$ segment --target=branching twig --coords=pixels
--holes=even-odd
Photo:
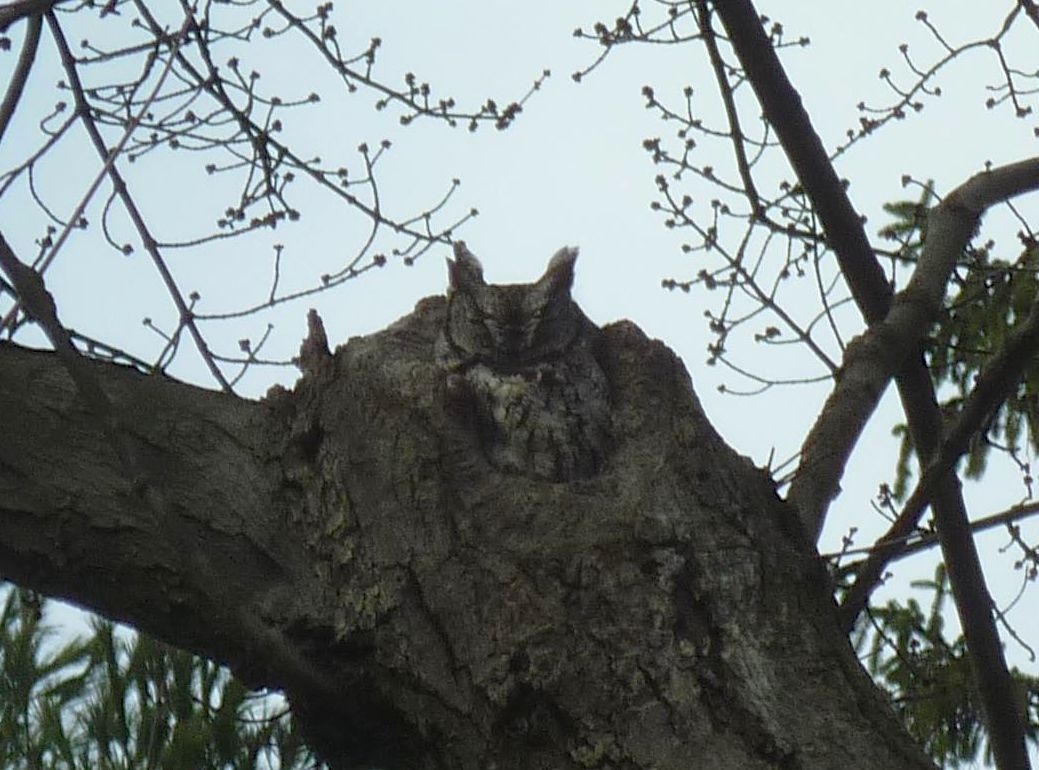
[[[705,0],[698,0],[699,23],[705,45],[718,86],[719,93],[722,98],[729,127],[729,132],[744,193],[755,221],[762,217],[761,197],[756,187],[746,152],[744,135],[733,95],[733,90],[725,71],[725,67],[712,26],[710,4]]]
[[[867,558],[839,568],[841,573],[860,575],[865,564],[881,548],[894,548],[888,559],[887,564],[910,556],[939,545],[937,533],[915,531],[899,539],[889,538],[887,534],[872,545],[860,548],[846,548],[838,552],[821,554],[822,558],[829,561],[846,556],[863,554]],[[976,519],[970,523],[971,532],[975,535],[997,527],[1015,523],[1039,514],[1039,503],[1029,503],[1015,506],[998,513]]]
[[[172,56],[168,61],[149,97],[145,100],[138,112],[128,123],[122,135],[110,151],[107,158],[75,208],[72,214],[68,217],[60,234],[40,260],[33,266],[42,276],[56,258],[73,229],[78,227],[86,209],[104,180],[108,177],[116,161],[139,124],[142,117],[150,110],[170,71],[173,60]],[[0,324],[0,332],[13,327],[16,316],[20,309],[20,303],[17,301]]]
[[[143,246],[150,256],[179,312],[181,321],[187,328],[204,361],[215,379],[225,391],[230,392],[231,388],[209,351],[208,346],[196,324],[182,294],[157,247],[156,241],[128,189],[115,161],[115,157],[107,146],[93,120],[89,106],[86,101],[74,60],[60,25],[52,11],[45,18],[58,47],[63,66],[76,102],[77,112],[102,162],[108,164],[107,172],[115,190],[142,240]],[[178,54],[175,41],[169,56],[173,57]],[[184,23],[191,21],[190,16]]]

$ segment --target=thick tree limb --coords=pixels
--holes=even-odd
[[[324,678],[300,655],[287,646],[277,631],[268,627],[244,598],[226,589],[222,572],[195,548],[193,534],[177,525],[175,505],[163,471],[159,472],[149,464],[150,456],[133,437],[133,426],[126,424],[125,410],[114,402],[101,386],[99,369],[77,351],[72,342],[70,332],[59,322],[55,305],[39,273],[19,261],[0,234],[0,266],[8,275],[28,313],[43,329],[55,349],[55,355],[74,384],[76,396],[85,408],[85,418],[102,437],[117,462],[115,471],[127,484],[132,498],[139,504],[137,514],[155,542],[162,543],[184,575],[189,576],[188,587],[208,597],[206,607],[218,605],[225,608],[224,648],[206,654],[222,662],[241,662],[244,655],[250,658],[245,675],[268,676],[271,669],[281,670],[282,685],[322,694],[326,686]],[[264,655],[254,656],[254,647],[262,645]],[[192,645],[174,641],[194,650]],[[122,615],[109,615],[121,619]]]
[[[886,317],[849,344],[839,377],[817,421],[805,441],[802,465],[787,497],[818,532],[823,520],[811,514],[824,512],[829,498],[835,494],[839,475],[857,437],[877,405],[892,376],[923,365],[906,361],[906,352],[919,350],[939,315],[951,273],[976,228],[983,212],[991,205],[1039,187],[1039,159],[1031,159],[979,173],[948,196],[929,217],[928,236],[920,260],[905,289],[897,294]],[[920,396],[920,408],[906,411],[911,420],[926,420],[929,428],[917,432],[935,439],[917,444],[925,469],[939,461],[929,456],[938,450],[940,432],[934,423],[936,406],[924,408],[923,404],[934,400],[933,390]],[[917,523],[915,518],[894,535],[897,540]],[[900,382],[901,390],[916,391]],[[989,392],[990,399],[1001,394]]]
[[[234,605],[259,612],[269,597],[307,573],[306,559],[283,532],[276,483],[264,472],[266,431],[263,406],[112,365],[82,361],[119,413],[126,440],[133,443],[171,501],[168,521],[159,522],[94,414],[85,407],[63,365],[54,354],[1,343],[0,348],[0,554],[3,576],[132,624],[180,646],[254,673],[254,682],[276,684],[262,654],[242,646]],[[188,569],[196,557],[209,563],[209,576]]]
[[[0,569],[24,584],[78,601],[231,664],[255,683],[283,684],[317,748],[337,767],[577,770],[596,763],[662,770],[802,767],[821,770],[852,763],[867,770],[930,767],[896,722],[855,659],[835,620],[825,576],[800,533],[794,512],[776,498],[769,479],[724,445],[705,420],[677,357],[626,323],[604,330],[598,348],[614,400],[615,447],[602,474],[580,482],[555,484],[499,473],[483,457],[471,424],[445,405],[445,374],[433,359],[434,337],[444,321],[444,299],[421,302],[416,313],[382,333],[353,341],[329,358],[321,350],[298,387],[258,405],[97,362],[88,363],[170,501],[170,528],[197,553],[193,562],[173,547],[125,477],[118,459],[53,354],[0,347]],[[299,689],[290,665],[268,652],[268,639],[239,620],[246,614],[324,674],[325,689]],[[205,561],[218,586],[192,568]]]

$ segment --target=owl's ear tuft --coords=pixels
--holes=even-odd
[[[450,288],[457,288],[470,285],[484,285],[483,271],[481,263],[467,248],[463,241],[456,241],[453,247],[455,260],[447,259]]]
[[[578,252],[577,247],[562,247],[551,259],[544,275],[538,282],[540,284],[547,283],[553,288],[569,291],[572,286],[574,275],[574,267]]]

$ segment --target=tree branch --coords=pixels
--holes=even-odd
[[[490,468],[467,419],[445,408],[443,369],[435,363],[433,343],[447,311],[443,297],[423,300],[413,314],[377,335],[354,339],[305,375],[296,388],[257,404],[96,362],[88,362],[162,483],[176,540],[141,510],[111,449],[85,413],[55,355],[0,346],[0,563],[5,573],[34,588],[78,599],[180,644],[235,664],[238,674],[258,663],[270,682],[290,685],[267,637],[280,638],[324,677],[324,697],[290,686],[290,701],[314,746],[339,767],[572,767],[598,762],[605,741],[610,755],[643,767],[698,767],[723,755],[722,767],[784,767],[797,760],[808,770],[826,770],[852,754],[861,768],[925,768],[931,765],[888,710],[835,625],[825,582],[789,507],[776,498],[768,477],[725,445],[706,421],[678,358],[625,322],[602,330],[601,360],[616,398],[617,445],[611,469],[578,485],[545,484]],[[183,546],[193,549],[210,570],[198,573]],[[806,701],[827,718],[805,720]]]
[[[749,0],[736,0],[732,2],[715,2],[715,8],[768,120],[772,125],[825,230],[828,243],[836,254],[856,303],[869,323],[881,320],[886,314],[893,293],[861,225],[861,221],[846,193],[844,184],[837,175],[803,105],[799,95],[788,78],[761,24],[757,11]]]
[[[0,234],[0,265],[11,279],[28,313],[43,327],[73,388],[51,371],[52,387],[31,400],[25,393],[36,385],[36,377],[25,377],[26,353],[11,346],[6,366],[11,369],[10,403],[0,402],[3,425],[26,436],[24,445],[13,439],[0,448],[13,454],[0,458],[0,468],[17,483],[18,491],[0,505],[16,533],[24,528],[23,516],[32,519],[31,531],[50,541],[53,517],[66,518],[70,506],[50,501],[83,495],[47,481],[51,466],[33,461],[45,450],[29,425],[45,421],[81,438],[98,467],[86,475],[99,508],[73,508],[74,530],[85,529],[92,534],[76,536],[77,545],[103,561],[102,577],[143,572],[145,576],[132,578],[139,592],[117,589],[111,594],[96,585],[97,576],[68,584],[66,572],[12,538],[0,526],[0,561],[13,579],[26,581],[47,593],[80,601],[112,618],[138,623],[146,619],[144,630],[238,668],[241,675],[256,678],[256,684],[283,686],[316,697],[327,697],[327,678],[304,656],[299,655],[259,612],[273,593],[297,591],[307,572],[300,542],[287,540],[276,547],[268,542],[271,523],[285,518],[271,503],[277,496],[259,461],[264,422],[258,417],[220,428],[220,440],[209,439],[205,447],[220,454],[207,461],[202,446],[195,455],[165,435],[175,420],[182,425],[200,412],[185,405],[186,398],[197,398],[190,387],[150,376],[142,389],[137,371],[116,367],[106,370],[77,352],[39,273],[20,262]],[[227,510],[252,520],[256,530],[228,545],[223,524],[210,517],[184,519],[185,495],[200,494],[210,507],[227,492],[212,490],[213,484],[240,481],[223,473],[228,467],[244,473],[259,496],[244,496]],[[180,601],[203,615],[223,620],[218,647],[201,631],[208,623],[187,623],[199,636],[178,627],[185,620]],[[155,566],[177,578],[177,593],[153,596]],[[144,418],[134,398],[155,388],[171,390]],[[194,462],[212,462],[214,477],[207,493]],[[124,537],[107,538],[106,516],[114,516]],[[50,557],[66,564],[73,562],[59,547]],[[106,499],[106,486],[119,490],[118,504]],[[110,389],[117,382],[114,398],[101,384],[103,370]],[[98,568],[91,558],[79,567],[88,571]],[[188,433],[205,432],[209,426],[192,425]],[[72,473],[71,484],[84,483],[81,473]],[[55,389],[61,394],[60,406],[50,402]],[[68,461],[74,465],[82,460],[72,449]],[[0,489],[15,485],[0,474]],[[15,404],[32,402],[19,415]],[[25,508],[18,502],[21,495],[29,495]],[[39,369],[54,364],[40,358]],[[194,487],[190,493],[181,488],[186,482]],[[244,448],[242,431],[250,429]],[[256,406],[243,400],[243,410]],[[263,569],[263,579],[250,572]],[[242,511],[242,505],[262,508]],[[130,510],[112,513],[123,505]]]
[[[1026,319],[1009,333],[1003,346],[989,361],[978,376],[975,386],[963,406],[894,523],[878,541],[875,550],[857,572],[856,581],[841,605],[842,622],[849,629],[865,605],[888,563],[899,551],[899,545],[912,533],[943,479],[949,477],[959,459],[969,450],[969,444],[1018,384],[1025,369],[1032,364],[1039,347],[1039,299],[1037,295]],[[942,298],[927,290],[928,284],[939,280],[952,269],[952,261],[963,252],[981,214],[987,207],[1006,198],[1039,188],[1039,161],[1039,157],[977,175],[958,188],[931,212],[923,253],[909,285],[896,301],[888,322],[901,329],[892,333],[902,339],[918,323],[920,332],[930,327],[929,312],[922,307],[938,308]]]
[[[6,32],[10,25],[24,18],[40,16],[48,12],[57,4],[58,0],[16,0],[0,7],[0,32]]]
[[[1002,525],[1009,525],[1039,515],[1039,503],[1029,503],[1014,506],[1008,509],[971,521],[971,531],[975,534],[986,531]],[[897,547],[887,562],[902,559],[933,547],[939,544],[937,535],[932,532],[923,532],[915,536],[912,532],[897,542]],[[878,549],[878,544],[867,547],[859,548],[850,548],[820,555],[827,560],[833,560],[852,555],[865,554],[867,558],[840,568],[842,574],[858,574],[869,557]],[[887,539],[886,534],[878,543]]]
[[[820,219],[857,304],[871,327],[886,319],[892,293],[855,212],[800,101],[762,27],[758,14],[750,0],[726,0],[715,5],[756,93]],[[897,372],[899,388],[913,441],[922,464],[930,463],[937,451],[941,428],[941,418],[928,372],[916,349],[905,344],[908,338],[884,340],[885,328],[866,332],[862,364],[872,357],[884,368],[883,381],[842,376],[805,444],[803,466],[813,480],[799,484],[794,501],[810,534],[817,534],[850,452],[875,404],[854,404],[863,395],[878,400],[892,372]],[[938,486],[933,502],[953,593],[968,644],[995,757],[1002,770],[1028,768],[1022,717],[1018,712],[984,580],[957,480],[947,476]],[[927,298],[944,295],[948,274],[939,275],[952,242],[938,240],[933,268],[926,268],[905,298],[909,307],[895,317],[927,312]],[[954,217],[949,224],[950,235],[967,224],[964,240],[970,236],[983,209],[974,205],[986,195],[985,183],[980,182],[967,194],[949,205],[964,207],[967,218]],[[1003,189],[1007,193],[1027,172],[1016,164]],[[853,432],[834,433],[834,426],[851,424]],[[838,397],[842,379],[848,379],[851,387]],[[941,278],[939,285],[920,283]],[[834,443],[818,441],[824,436]]]
[[[725,71],[725,64],[721,56],[711,18],[711,8],[707,0],[698,0],[697,4],[700,18],[699,24],[706,49],[724,106],[737,167],[747,200],[752,213],[752,220],[757,222],[763,215],[761,200],[752,175],[751,166],[746,153],[745,137],[733,95],[732,87]]]
[[[47,23],[58,47],[63,67],[75,100],[77,112],[102,162],[108,164],[108,174],[116,194],[122,203],[142,240],[143,246],[150,256],[178,310],[181,323],[186,327],[210,372],[224,391],[231,392],[231,387],[217,365],[193,317],[192,313],[158,249],[157,242],[146,223],[119,170],[111,151],[107,146],[94,121],[79,78],[74,57],[69,49],[63,32],[52,10],[46,14]],[[170,55],[176,55],[175,48]]]
[[[136,446],[143,463],[160,474],[166,498],[177,502],[166,507],[167,520],[161,522],[133,479],[91,407],[87,408],[66,367],[55,355],[0,342],[0,417],[5,429],[0,448],[0,560],[6,577],[138,626],[171,642],[227,663],[245,658],[235,605],[254,608],[264,593],[307,572],[305,557],[293,551],[293,539],[277,535],[277,478],[268,478],[260,460],[265,437],[260,405],[110,364],[80,359],[84,377],[93,378],[121,418],[125,441]],[[194,559],[213,564],[208,574],[196,572],[186,581],[184,565]],[[190,553],[176,544],[190,544]]]
[[[0,108],[0,143],[5,134],[22,95],[30,72],[36,57],[42,24],[42,18],[39,14],[29,18],[25,39],[16,67],[15,71],[12,75]]]

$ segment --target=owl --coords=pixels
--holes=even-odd
[[[437,362],[447,370],[450,389],[474,406],[481,447],[490,464],[503,472],[554,482],[590,477],[602,469],[608,450],[610,413],[607,380],[594,354],[594,339],[599,331],[572,300],[571,293],[577,249],[563,248],[553,256],[543,277],[531,284],[497,285],[485,283],[481,264],[462,242],[455,242],[453,261],[448,259],[449,281],[446,319],[436,344]]]

